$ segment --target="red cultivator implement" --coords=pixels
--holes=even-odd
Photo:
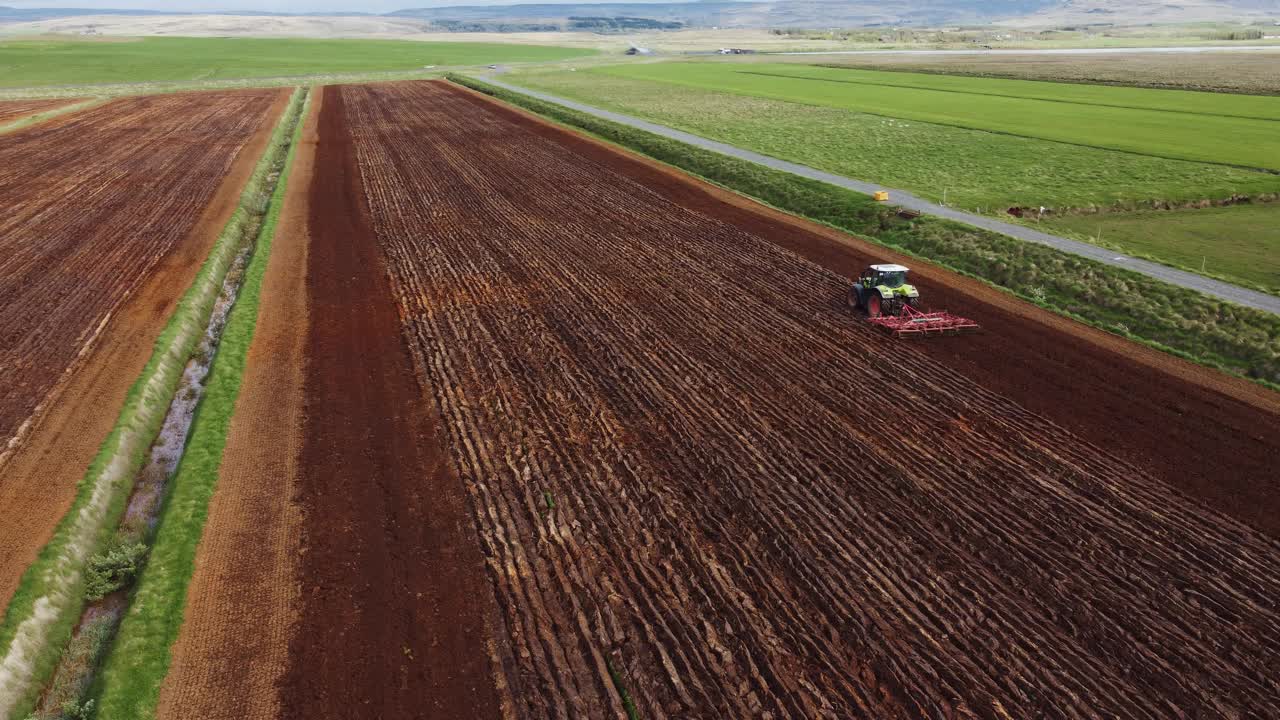
[[[903,305],[900,316],[889,316],[869,317],[867,321],[892,334],[900,336],[908,335],[947,334],[977,329],[979,325],[972,320],[943,312],[923,312],[915,309],[909,305]]]

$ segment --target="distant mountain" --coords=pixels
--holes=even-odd
[[[381,16],[360,12],[303,14],[299,17],[365,17],[410,20],[429,23],[441,29],[555,29],[575,27],[572,18],[609,19],[618,28],[642,20],[657,23],[654,27],[679,25],[688,27],[791,28],[817,29],[907,25],[930,27],[995,23],[1012,26],[1061,26],[1065,24],[1133,24],[1191,22],[1212,20],[1280,18],[1280,0],[743,0],[705,0],[693,2],[643,1],[623,2],[578,2],[570,4],[521,4],[482,6],[465,5],[401,10]],[[52,20],[94,15],[163,16],[184,16],[192,13],[109,9],[17,9],[0,6],[0,24]],[[229,12],[216,15],[288,15],[283,13]]]
[[[499,21],[518,22],[548,21],[573,16],[626,16],[682,23],[694,27],[846,27],[888,24],[932,25],[983,22],[1026,15],[1060,4],[1063,0],[887,0],[876,2],[868,0],[781,0],[773,2],[736,2],[709,0],[704,2],[656,3],[525,4],[494,6],[460,6],[401,10],[389,15],[430,21],[491,22]]]
[[[44,20],[91,15],[129,15],[133,16],[150,15],[165,15],[174,13],[163,11],[105,9],[42,8],[22,9],[0,6],[0,22],[32,22]]]

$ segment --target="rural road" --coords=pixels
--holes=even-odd
[[[1108,249],[1042,232],[1023,226],[943,206],[902,191],[822,171],[803,165],[771,157],[634,117],[503,82],[489,75],[483,79],[493,85],[615,122],[633,127],[719,153],[869,195],[880,190],[888,190],[895,205],[1048,246],[1105,264],[1137,272],[1165,282],[1260,310],[1280,315],[1280,297],[1274,296],[1171,267],[1117,253]]]

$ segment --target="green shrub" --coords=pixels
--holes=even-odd
[[[117,544],[94,556],[89,561],[85,576],[85,596],[87,601],[94,602],[131,584],[138,572],[139,567],[147,552],[146,544],[136,543]]]
[[[89,700],[81,704],[74,701],[69,701],[62,706],[62,718],[65,720],[92,720],[94,716],[94,700]]]

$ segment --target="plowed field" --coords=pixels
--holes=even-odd
[[[645,717],[985,717],[1275,717],[1280,709],[1280,543],[1171,489],[1126,455],[1085,439],[1000,392],[1001,376],[1048,379],[1057,363],[1023,366],[989,353],[982,385],[957,370],[960,344],[916,346],[876,334],[840,306],[848,278],[766,238],[770,220],[713,202],[691,185],[660,190],[636,179],[652,173],[443,84],[415,83],[331,90],[325,111],[343,111],[367,205],[367,229],[357,215],[345,238],[376,237],[418,379],[437,407],[450,465],[466,489],[501,617],[493,646],[502,706],[515,717],[624,717],[623,685]],[[1256,479],[1274,418],[1242,441],[1256,453],[1242,460],[1191,440],[1205,465],[1232,461]],[[366,461],[431,450],[389,445],[367,426],[347,428]],[[1132,361],[1118,375],[1134,387],[1180,386],[1183,381]],[[1262,413],[1202,391],[1186,400],[1213,412]],[[401,535],[397,513],[384,510],[383,535],[355,540],[376,547]],[[1164,414],[1144,420],[1175,434],[1189,422],[1161,401]],[[1063,395],[1064,414],[1098,418],[1100,410]],[[367,499],[412,479],[380,472]],[[1008,312],[1010,337],[1032,337],[1012,311],[994,308],[983,322]],[[401,583],[348,561],[367,580]],[[353,274],[381,266],[354,253]],[[346,522],[333,524],[333,539],[353,542]],[[1080,386],[1105,385],[1107,378],[1079,377]],[[312,593],[331,594],[335,585],[320,580]],[[346,353],[362,364],[358,337]],[[347,485],[366,482],[364,474],[346,473]],[[385,422],[410,423],[398,408]]]
[[[29,115],[44,112],[80,101],[78,99],[58,98],[56,99],[40,99],[5,101],[0,102],[0,127]]]
[[[185,94],[123,99],[0,138],[0,260],[0,434],[0,453],[101,330],[116,309],[194,227],[244,145],[264,123],[280,92],[264,91]]]

